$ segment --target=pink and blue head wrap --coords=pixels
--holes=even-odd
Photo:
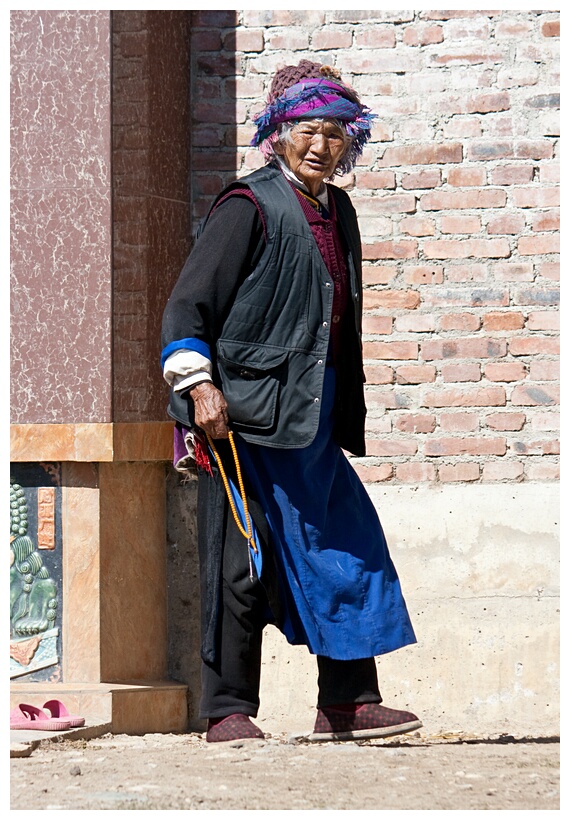
[[[254,146],[259,146],[264,154],[270,153],[263,148],[270,148],[270,143],[275,140],[278,127],[281,123],[310,118],[336,119],[344,123],[348,134],[351,138],[351,144],[339,170],[345,172],[353,167],[364,146],[371,136],[371,127],[373,119],[377,116],[368,108],[360,103],[355,93],[342,84],[328,78],[314,78],[301,80],[288,88],[268,105],[253,121],[258,128],[250,144]]]

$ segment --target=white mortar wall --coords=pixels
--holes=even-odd
[[[386,706],[412,709],[422,718],[426,733],[463,732],[481,735],[550,736],[559,734],[559,497],[558,484],[540,484],[484,486],[371,486],[367,487],[378,509],[416,631],[418,643],[378,659],[380,687]],[[268,628],[265,638],[259,723],[269,732],[312,729],[316,699],[316,662],[304,647],[290,647],[276,629]]]

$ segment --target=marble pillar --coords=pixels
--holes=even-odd
[[[104,721],[115,731],[173,731],[187,728],[187,687],[168,679],[165,481],[172,450],[172,424],[165,412],[167,392],[159,371],[160,324],[163,307],[189,250],[189,11],[54,11],[20,10],[11,12],[11,191],[12,195],[11,426],[12,495],[15,499],[11,527],[11,555],[14,584],[11,653],[19,657],[11,684],[11,703],[27,700],[40,706],[50,697],[58,697],[93,721]],[[32,660],[48,631],[55,661],[39,670]],[[53,476],[42,483],[41,465],[53,465]]]

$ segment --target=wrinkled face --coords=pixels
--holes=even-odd
[[[291,140],[277,143],[275,149],[283,158],[290,169],[309,189],[312,193],[316,193],[324,180],[331,176],[336,166],[343,155],[348,143],[348,138],[342,128],[330,121],[312,121],[308,120],[297,123],[290,132]]]

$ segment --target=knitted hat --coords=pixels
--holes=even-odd
[[[338,172],[345,173],[353,167],[365,144],[371,137],[370,126],[376,115],[361,103],[355,91],[343,82],[338,71],[332,67],[303,60],[296,66],[286,66],[277,71],[272,81],[265,109],[253,119],[258,129],[250,145],[258,146],[267,158],[271,157],[273,145],[277,139],[277,129],[281,123],[310,118],[333,119],[342,121],[351,140],[350,147],[338,166]]]

